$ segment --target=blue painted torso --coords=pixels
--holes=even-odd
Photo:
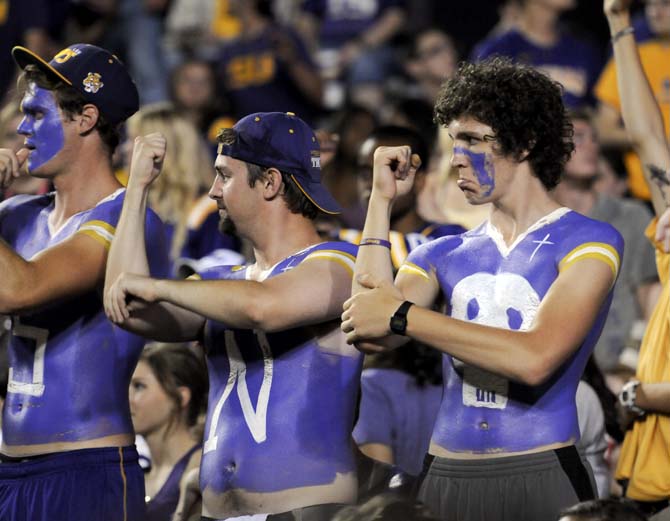
[[[448,306],[447,313],[454,318],[511,330],[525,330],[530,327],[540,304],[561,270],[582,258],[593,257],[606,261],[617,273],[623,250],[623,242],[618,232],[608,224],[592,220],[562,207],[546,216],[508,248],[497,231],[487,222],[462,235],[440,239],[421,247],[410,254],[406,265],[428,271],[434,270]],[[575,398],[576,388],[586,362],[601,331],[611,300],[611,291],[583,343],[546,383],[536,388],[520,384],[464,364],[448,355],[443,356],[444,395],[432,437],[433,442],[453,452],[515,452],[579,439]]]
[[[115,327],[107,320],[102,306],[101,287],[72,299],[47,306],[13,318],[13,331],[9,346],[10,375],[2,425],[4,442],[8,445],[23,445],[90,440],[112,435],[133,432],[128,405],[128,388],[131,376],[144,343],[143,339]],[[17,196],[0,204],[0,236],[26,260],[77,233],[84,233],[108,247],[113,236],[123,202],[124,191],[119,190],[91,209],[74,215],[60,230],[50,231],[47,219],[54,208],[54,194],[39,196]],[[167,275],[167,253],[160,220],[152,212],[147,221],[146,236],[152,275],[163,276]]]
[[[201,490],[221,494],[233,489],[243,489],[249,492],[273,492],[292,488],[333,483],[337,473],[351,473],[355,468],[351,437],[355,403],[359,385],[362,357],[350,346],[346,345],[337,319],[329,322],[275,333],[230,329],[220,323],[208,321],[205,334],[210,382],[209,403],[200,478]],[[330,242],[312,246],[285,259],[273,267],[268,277],[276,276],[305,262],[323,258],[353,266],[356,247],[350,244]],[[246,266],[224,266],[201,273],[203,279],[246,279]]]

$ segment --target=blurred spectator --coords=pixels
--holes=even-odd
[[[128,141],[131,147],[135,137],[155,132],[161,132],[167,139],[168,147],[161,174],[155,182],[149,195],[149,204],[165,223],[170,247],[170,257],[173,262],[180,256],[186,240],[188,215],[201,194],[207,191],[214,177],[213,164],[197,131],[191,123],[177,114],[174,108],[168,104],[158,104],[145,107],[127,121]]]
[[[17,77],[15,64],[11,56],[11,48],[17,45],[21,45],[30,49],[40,56],[47,57],[52,55],[54,50],[48,33],[49,19],[48,0],[0,0],[0,102],[4,101],[5,94],[14,84]]]
[[[233,119],[225,115],[226,109],[221,97],[217,95],[217,89],[214,69],[209,62],[196,58],[187,58],[171,72],[169,89],[171,100],[178,114],[191,122],[200,132],[212,149],[212,155],[215,156],[216,148],[216,134],[220,128],[231,127],[234,123]]]
[[[473,60],[480,61],[494,55],[509,56],[515,60],[538,68],[560,83],[564,89],[563,97],[566,106],[573,108],[593,103],[592,90],[601,66],[599,53],[591,44],[572,35],[559,22],[560,14],[575,7],[576,0],[520,0],[520,9],[515,27],[504,33],[491,37],[478,45],[472,55]]]
[[[415,476],[421,473],[424,458],[427,453],[432,432],[442,396],[442,382],[441,357],[438,351],[413,343],[387,353],[368,357],[361,381],[361,399],[359,417],[353,432],[354,439],[364,454],[378,461],[395,465],[403,471]]]
[[[640,513],[633,504],[624,500],[616,499],[599,499],[582,502],[569,508],[563,510],[560,515],[559,521],[644,521],[648,518]]]
[[[670,0],[644,0],[644,15],[634,19],[633,24],[643,69],[651,85],[656,101],[660,105],[665,124],[666,136],[670,136],[670,91]],[[620,94],[617,87],[617,73],[614,60],[610,59],[603,71],[593,91],[599,103],[596,123],[603,145],[627,152],[625,156],[625,163],[628,173],[630,190],[634,196],[646,200],[650,200],[650,193],[645,180],[640,161],[631,147],[635,145],[624,128],[621,118],[621,105]]]
[[[406,68],[408,73],[414,78],[418,85],[418,93],[421,98],[432,106],[436,100],[440,87],[444,80],[452,76],[455,71],[458,55],[451,39],[445,32],[437,28],[431,28],[420,33],[414,38],[412,57],[407,63]]]
[[[216,65],[222,86],[231,103],[232,112],[237,119],[251,113],[265,111],[294,112],[305,121],[313,123],[321,108],[322,91],[321,80],[316,67],[312,62],[306,47],[298,35],[289,28],[280,26],[272,20],[267,0],[230,0],[230,13],[239,18],[241,25],[240,36],[224,44]]]
[[[597,192],[610,197],[619,198],[624,197],[629,195],[629,189],[627,179],[627,173],[620,154],[614,150],[604,151],[601,150],[598,169],[598,177],[594,184],[594,188]]]
[[[202,440],[204,429],[202,417],[206,409],[207,395],[207,374],[204,362],[192,349],[182,344],[156,344],[145,348],[132,377],[129,392],[130,408],[135,431],[146,440],[151,456],[151,466],[145,473],[145,481],[147,508],[147,521],[171,521],[179,500],[180,486],[183,476],[199,466],[202,453]]]
[[[183,61],[191,59],[210,61],[215,60],[218,54],[221,40],[226,41],[238,36],[240,32],[240,22],[229,13],[229,0],[171,0],[165,20],[165,36],[163,42],[167,65],[169,69],[179,66]]]
[[[577,389],[576,398],[580,435],[580,439],[575,445],[583,453],[590,465],[595,479],[597,496],[604,498],[609,497],[610,489],[611,474],[605,456],[608,445],[606,437],[604,415],[602,407],[595,390],[585,381],[580,380]]]
[[[336,217],[340,226],[351,228],[362,228],[366,211],[366,207],[359,198],[357,175],[357,159],[359,146],[373,130],[377,124],[377,119],[371,111],[362,107],[354,105],[349,105],[336,113],[329,123],[325,125],[325,133],[320,140],[322,172],[324,183],[342,208],[342,213]],[[328,160],[326,155],[334,146],[334,155]],[[328,134],[333,138],[327,139]]]
[[[601,370],[607,372],[614,370],[618,364],[619,357],[631,335],[634,323],[638,320],[646,321],[650,315],[658,295],[659,288],[653,249],[644,236],[644,230],[652,215],[643,204],[636,201],[610,197],[596,192],[595,183],[599,175],[599,142],[588,111],[574,111],[571,116],[574,132],[575,149],[565,168],[563,178],[553,194],[559,203],[592,218],[611,223],[622,235],[626,245],[621,269],[607,320],[594,350],[596,360]]]
[[[299,23],[303,33],[313,49],[318,49],[318,60],[325,79],[343,81],[347,89],[349,101],[374,110],[378,108],[383,100],[383,86],[395,66],[395,61],[391,41],[399,32],[405,21],[404,0],[370,0],[363,2],[359,0],[305,0],[303,4],[303,15]],[[338,108],[344,100],[343,96],[336,95],[333,99],[327,99],[326,103],[329,108]]]
[[[164,30],[163,25],[165,15],[169,0],[115,0],[118,4],[113,23],[105,37],[104,46],[111,49],[122,49],[120,55],[123,56],[139,91],[141,105],[163,102],[168,100],[168,75],[161,44]]]

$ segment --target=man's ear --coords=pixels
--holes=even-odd
[[[280,171],[272,167],[266,170],[264,179],[262,180],[263,186],[264,196],[267,201],[273,199],[282,193],[283,178]]]
[[[521,152],[519,156],[519,162],[521,162],[525,161],[534,149],[536,145],[537,141],[537,140],[534,139],[529,142],[528,147]]]
[[[79,122],[79,131],[82,135],[87,133],[92,130],[95,126],[100,116],[99,109],[95,105],[91,104],[85,104],[82,110],[82,113],[78,116]]]

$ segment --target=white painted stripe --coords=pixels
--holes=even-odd
[[[88,224],[83,226],[77,231],[91,231],[99,235],[104,239],[110,242],[114,239],[114,234],[103,228],[104,227]]]
[[[567,263],[571,262],[584,255],[594,253],[603,255],[611,260],[615,268],[617,274],[619,270],[619,261],[618,257],[609,250],[607,248],[595,246],[589,246],[587,247],[581,248],[576,251],[569,256],[565,261]]]

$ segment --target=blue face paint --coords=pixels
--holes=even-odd
[[[476,153],[462,147],[454,147],[453,153],[463,154],[469,157],[474,172],[477,178],[477,180],[483,191],[483,196],[489,196],[495,188],[495,181],[494,177],[495,171],[490,155],[485,153]]]
[[[28,160],[28,169],[32,172],[46,163],[59,153],[64,145],[64,132],[60,112],[53,93],[32,83],[28,87],[22,100],[21,105],[24,116],[17,129],[18,133],[26,136],[26,143],[32,150]]]

